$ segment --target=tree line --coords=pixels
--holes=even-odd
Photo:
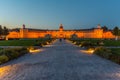
[[[113,35],[115,35],[115,38],[117,41],[118,37],[119,35],[120,37],[120,31],[119,27],[115,26],[117,27],[114,27],[113,31]]]
[[[120,37],[120,30],[118,26],[115,26],[112,31],[112,34],[115,35],[115,40],[119,39],[118,38],[119,35]],[[102,27],[103,31],[108,31],[109,30],[107,26],[104,26]]]
[[[0,39],[5,39],[5,38],[9,33],[9,29],[5,26],[0,25]]]

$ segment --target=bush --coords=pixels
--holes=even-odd
[[[14,48],[12,49],[4,49],[0,51],[0,55],[2,56],[1,58],[1,63],[3,63],[9,60],[11,60],[19,57],[27,53],[28,53],[28,52],[27,48]],[[1,55],[5,55],[3,56]],[[6,57],[7,57],[7,58],[6,59]],[[2,62],[2,60],[3,60],[3,61]]]
[[[30,46],[26,49],[30,50],[34,50],[35,48],[32,46]]]
[[[109,58],[110,60],[119,64],[120,64],[120,49],[118,48],[119,49],[115,48],[117,49],[110,49],[112,50],[112,54]]]
[[[9,59],[10,60],[11,60],[18,57],[19,56],[19,52],[14,50],[15,49],[6,49],[2,50],[3,54],[7,56]]]
[[[110,59],[108,58],[112,55],[111,50],[103,47],[99,47],[95,48],[95,49],[94,53],[104,58]]]
[[[103,46],[104,45],[103,41],[97,41],[96,45],[97,43],[97,46]]]
[[[120,64],[120,55],[112,54],[109,58],[110,60],[119,64]]]
[[[42,47],[42,43],[37,43],[32,46],[38,46]]]
[[[53,40],[48,40],[48,43],[51,43],[52,41]]]
[[[28,53],[30,51],[26,48],[21,48],[21,51],[24,51],[24,54]]]
[[[7,62],[9,59],[6,55],[1,55],[0,58],[0,64]]]
[[[47,42],[44,42],[41,44],[46,45],[47,45]]]
[[[20,48],[16,49],[18,48],[14,49],[16,52],[19,52],[19,56],[21,56],[29,52],[29,50],[28,49],[23,47],[23,48],[18,49]]]
[[[84,41],[83,42],[82,41],[80,45],[82,46],[80,47],[90,47],[94,45],[90,42]]]
[[[72,43],[75,43],[77,41],[73,40],[72,39]]]
[[[80,45],[82,43],[77,41],[75,44],[76,45]]]

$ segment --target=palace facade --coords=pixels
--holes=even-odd
[[[99,24],[96,28],[87,29],[71,30],[65,30],[62,24],[61,23],[58,30],[54,30],[40,29],[34,29],[26,28],[24,24],[23,27],[17,30],[14,30],[10,31],[8,36],[6,37],[9,39],[13,39],[28,38],[43,38],[47,37],[56,38],[69,38],[73,37],[78,38],[104,38],[108,39],[111,38],[115,38],[115,37],[112,33],[111,31],[103,31],[103,30]]]

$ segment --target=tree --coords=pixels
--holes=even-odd
[[[3,30],[1,24],[0,27],[0,37],[3,33]]]
[[[108,27],[106,26],[104,26],[102,27],[103,31],[107,31],[108,29]]]
[[[5,25],[3,28],[3,33],[2,34],[5,39],[6,37],[9,33],[9,31],[7,27]]]
[[[118,37],[120,34],[119,28],[116,26],[113,30],[113,35],[115,35],[115,40],[118,40]]]
[[[3,35],[8,35],[9,33],[9,32],[8,28],[4,26],[3,31]]]
[[[9,33],[9,32],[8,28],[4,26],[3,28],[0,24],[0,39],[4,39],[3,38],[5,39],[6,37]]]

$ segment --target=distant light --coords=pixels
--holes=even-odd
[[[76,42],[72,43],[75,44],[76,44]]]
[[[36,53],[38,53],[44,51],[44,49],[33,49],[35,50],[31,49],[28,51],[33,54]]]
[[[79,47],[83,46],[81,45],[80,43]]]
[[[91,49],[89,50],[79,50],[82,52],[88,54],[93,54],[95,50]]]
[[[93,54],[94,52],[94,50],[88,50],[88,53]]]

